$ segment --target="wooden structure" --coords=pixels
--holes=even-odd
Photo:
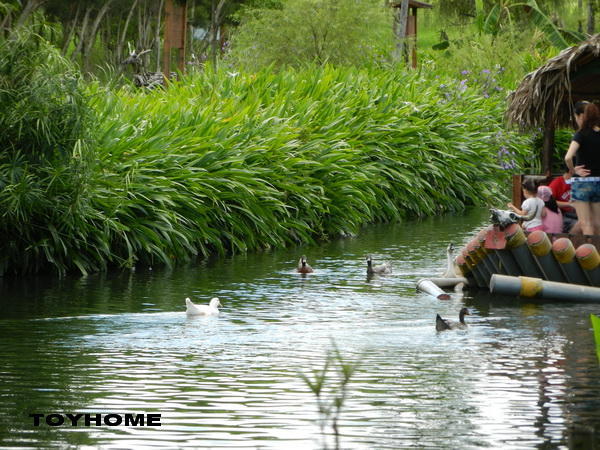
[[[579,234],[547,234],[542,231],[526,232],[516,223],[502,223],[492,220],[493,225],[482,229],[462,250],[456,261],[469,286],[484,288],[502,295],[514,295],[524,298],[547,298],[553,300],[600,303],[600,236]],[[505,117],[509,126],[518,126],[521,130],[542,128],[544,132],[544,141],[541,175],[527,175],[538,182],[548,182],[552,177],[552,156],[554,152],[554,133],[556,128],[576,127],[573,115],[574,104],[579,100],[600,101],[600,33],[586,41],[565,50],[532,73],[528,74],[509,98],[509,103]],[[513,179],[513,203],[520,205],[523,199],[521,185],[525,175],[515,175]]]
[[[163,72],[166,80],[170,79],[172,61],[175,55],[177,69],[181,74],[185,73],[186,38],[187,22],[187,0],[165,0],[165,31],[163,55]],[[178,51],[174,56],[174,50]]]
[[[488,289],[493,293],[530,298],[544,298],[565,301],[600,303],[600,236],[594,236],[563,234],[547,234],[540,230],[529,233],[522,230],[517,223],[501,225],[497,223],[481,230],[461,251],[456,260],[457,267],[467,281],[469,287]]]
[[[548,177],[552,176],[552,156],[554,149],[554,130],[559,127],[574,127],[573,109],[574,103],[580,100],[600,101],[600,33],[586,41],[564,50],[535,71],[527,75],[514,92],[510,94],[506,117],[509,125],[517,126],[521,129],[544,129],[544,142],[542,160],[542,175]]]
[[[417,34],[417,11],[424,8],[429,9],[433,8],[433,5],[421,1],[409,0],[408,4],[409,10],[409,14],[407,14],[406,35],[407,41],[410,40],[412,44],[410,47],[411,57],[411,66],[415,69],[417,66],[416,44]],[[398,10],[398,14],[394,15],[398,17],[403,17],[399,13],[402,5],[400,1],[397,0],[392,3],[392,7]]]

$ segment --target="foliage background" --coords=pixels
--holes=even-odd
[[[175,264],[210,255],[279,248],[359,233],[361,226],[479,205],[504,205],[511,174],[538,170],[536,136],[520,135],[504,128],[502,121],[506,95],[532,66],[557,50],[536,28],[520,34],[509,22],[491,34],[473,24],[460,39],[450,39],[442,50],[419,49],[420,69],[410,70],[390,57],[389,25],[376,27],[385,11],[371,8],[366,0],[342,11],[328,1],[321,2],[323,17],[315,9],[304,29],[295,25],[316,2],[292,0],[286,6],[275,4],[239,19],[242,27],[216,65],[192,66],[188,74],[165,90],[136,91],[111,68],[111,82],[85,72],[52,42],[53,27],[42,21],[41,10],[31,14],[32,23],[6,25],[18,16],[4,15],[0,67],[1,135],[4,150],[0,155],[0,273],[15,274],[52,270],[60,274],[72,271],[83,273],[142,264]],[[262,38],[275,30],[297,46],[294,59]],[[367,31],[354,26],[360,13],[371,26]],[[310,32],[323,40],[310,49]],[[249,52],[252,42],[263,46],[258,54]],[[332,39],[325,31],[337,31]]]

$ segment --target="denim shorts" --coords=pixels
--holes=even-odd
[[[589,203],[593,203],[600,202],[600,181],[583,181],[573,180],[571,187],[571,197],[572,201],[576,201]]]

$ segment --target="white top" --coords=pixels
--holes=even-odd
[[[537,211],[535,216],[532,220],[523,222],[524,227],[526,230],[542,225],[542,211],[545,206],[544,201],[536,197],[531,198],[527,198],[523,203],[521,209],[527,212],[525,215],[529,215],[537,206]]]

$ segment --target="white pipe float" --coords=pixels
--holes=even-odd
[[[417,283],[416,288],[421,291],[433,296],[439,299],[445,300],[450,299],[450,295],[446,293],[432,281],[429,279],[420,279]]]
[[[433,277],[425,279],[430,281],[440,288],[453,288],[459,284],[464,283],[462,284],[468,285],[468,280],[464,277],[459,277],[447,278],[441,277],[435,278],[437,277]]]

